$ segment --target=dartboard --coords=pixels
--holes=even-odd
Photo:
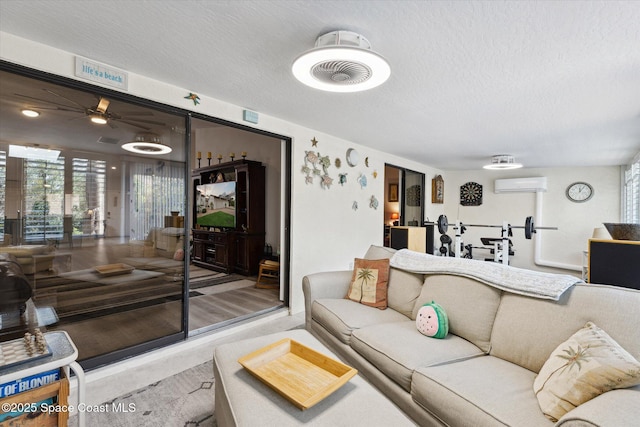
[[[482,185],[474,182],[467,182],[460,187],[460,204],[464,206],[478,206],[482,204],[482,198],[483,194]]]

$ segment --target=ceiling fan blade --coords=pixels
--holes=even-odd
[[[111,102],[107,99],[103,97],[101,97],[97,106],[96,109],[98,112],[105,113],[110,103]]]
[[[121,112],[120,114],[123,116],[153,116],[153,113],[149,111],[144,111],[146,112]]]
[[[132,121],[149,124],[160,126],[166,126],[166,124],[162,122],[150,120],[140,119],[133,118],[129,118],[126,120]],[[115,120],[124,120],[121,118],[119,118]]]
[[[47,107],[37,106],[39,107],[34,107],[35,109],[42,110],[47,110],[60,111],[78,113],[84,113],[84,111],[77,110],[77,109],[58,107]]]
[[[35,101],[41,102],[58,106],[68,108],[75,108],[75,107],[64,104],[62,104],[55,102],[42,99],[29,96],[15,93],[14,95]],[[76,110],[79,112],[85,112],[85,107],[81,107]]]
[[[111,120],[116,120],[130,125],[136,127],[149,131],[151,128],[138,124],[131,122],[127,120],[119,119],[113,119]]]
[[[66,100],[71,103],[76,105],[84,110],[86,110],[86,107],[82,105],[77,102],[66,97],[48,89],[42,89],[45,91],[53,95],[61,98]]]

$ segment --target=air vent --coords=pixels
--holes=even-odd
[[[97,141],[97,142],[107,144],[118,144],[120,140],[116,138],[107,137],[101,136]]]

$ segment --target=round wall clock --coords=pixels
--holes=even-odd
[[[593,187],[589,184],[585,182],[576,182],[569,185],[566,190],[566,195],[568,199],[574,202],[585,202],[592,198],[594,192]]]
[[[482,198],[483,194],[482,185],[474,182],[467,182],[460,187],[460,204],[464,206],[478,206],[482,204]]]

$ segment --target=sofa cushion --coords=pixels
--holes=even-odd
[[[405,321],[407,320],[406,316],[391,309],[385,310],[378,310],[355,302],[347,299],[319,299],[312,302],[311,311],[312,320],[319,324],[342,342],[348,345],[350,342],[352,331],[366,326]]]
[[[424,278],[421,274],[412,273],[394,268],[390,268],[388,286],[387,292],[388,306],[393,309],[404,314],[411,319],[416,301],[421,291]],[[390,248],[371,245],[364,257],[367,259],[375,259],[390,258],[397,250]]]
[[[441,420],[443,425],[472,426],[552,426],[552,424],[541,412],[531,388],[535,373],[503,360],[489,356],[482,356],[454,363],[416,369],[412,377],[411,394],[415,402]]]
[[[556,421],[565,414],[585,402],[612,389],[625,388],[640,384],[640,363],[620,346],[604,331],[590,322],[555,349],[540,371],[534,382],[534,389],[541,409],[551,420]]]
[[[462,360],[472,357],[485,355],[478,347],[465,340],[453,335],[449,335],[443,339],[432,339],[421,334],[416,328],[414,321],[407,320],[405,321],[364,327],[353,331],[350,344],[352,348],[407,391],[411,390],[411,379],[414,369],[423,366],[430,366]]]
[[[387,309],[387,288],[389,273],[389,259],[372,260],[355,258],[354,263],[354,267],[350,285],[346,297],[351,300],[362,304],[381,309]]]
[[[467,277],[448,275],[435,274],[425,276],[424,284],[420,295],[416,303],[412,317],[415,319],[417,312],[423,304],[435,301],[443,307],[447,314],[449,322],[449,332],[468,340],[483,350],[488,353],[490,348],[491,333],[494,319],[500,303],[502,291]]]
[[[610,336],[634,357],[640,360],[640,341],[638,337],[637,321],[640,304],[640,291],[628,288],[590,284],[577,284],[563,294],[558,302],[504,293],[495,321],[491,337],[491,354],[519,365],[538,373],[554,349],[587,323],[591,321],[607,332]]]

